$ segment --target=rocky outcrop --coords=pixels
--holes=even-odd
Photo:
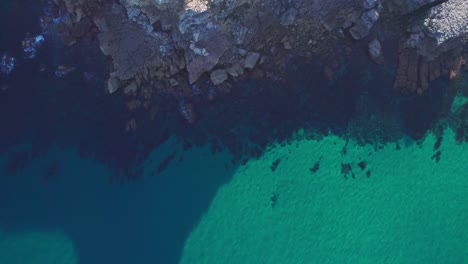
[[[434,0],[343,0],[321,1],[285,0],[192,0],[178,1],[160,0],[154,1],[132,0],[109,1],[105,0],[54,0],[52,9],[53,21],[61,33],[65,43],[73,44],[90,35],[97,36],[102,52],[109,57],[111,63],[107,89],[109,93],[122,93],[136,97],[147,105],[155,97],[171,97],[176,103],[184,119],[193,122],[195,115],[193,109],[196,101],[202,98],[210,100],[221,94],[230,90],[231,84],[249,75],[278,78],[278,73],[287,68],[285,61],[292,56],[308,57],[333,53],[333,48],[349,39],[356,41],[366,40],[370,57],[377,63],[383,63],[382,45],[377,40],[371,41],[376,35],[373,31],[382,19],[397,21],[401,24],[416,11],[428,12],[419,19],[410,19],[407,35],[401,42],[399,65],[395,85],[397,89],[408,93],[425,90],[430,80],[438,76],[437,64],[449,71],[455,71],[460,61],[452,59],[453,51],[466,33],[468,2],[463,0],[449,0],[444,3]],[[331,77],[330,71],[324,71]]]
[[[468,35],[468,2],[464,0],[450,0],[429,9],[423,18],[415,20],[408,28],[407,36],[403,37],[400,42],[400,46],[399,63],[394,87],[404,93],[422,93],[428,88],[430,82],[440,77],[445,77],[454,78],[459,72],[462,66],[465,62],[462,56],[462,50],[461,46],[462,42]]]

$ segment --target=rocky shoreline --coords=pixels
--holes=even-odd
[[[97,39],[102,53],[109,58],[109,76],[106,82],[107,92],[121,94],[127,99],[127,106],[131,112],[144,107],[154,117],[162,104],[170,104],[176,107],[183,118],[190,124],[197,120],[195,108],[199,102],[214,100],[221,95],[230,93],[237,82],[250,78],[265,78],[275,81],[282,80],[291,58],[320,58],[324,61],[323,72],[329,81],[337,78],[334,73],[338,67],[335,59],[353,50],[367,47],[370,59],[379,64],[385,63],[381,42],[389,38],[399,38],[399,55],[394,87],[396,92],[407,95],[424,93],[428,88],[430,82],[441,77],[455,78],[467,59],[462,45],[467,42],[468,30],[468,2],[463,0],[436,1],[432,0],[355,0],[313,1],[291,0],[276,1],[266,0],[193,0],[180,1],[110,0],[48,0],[46,13],[41,22],[44,29],[52,27],[59,32],[64,44],[71,46],[90,39]],[[0,64],[3,74],[12,72],[12,59],[5,54]],[[126,127],[130,131],[137,129],[135,120],[130,120]],[[25,49],[35,45],[26,45]]]

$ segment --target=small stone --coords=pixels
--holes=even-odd
[[[222,83],[228,79],[228,76],[226,70],[220,69],[219,69],[212,72],[211,71],[210,78],[214,85],[218,85]]]
[[[292,49],[292,46],[290,42],[288,41],[287,41],[283,43],[284,48],[288,50]]]
[[[177,80],[173,78],[172,77],[169,81],[171,86],[174,86],[172,87],[177,86],[179,85],[179,84]]]
[[[127,85],[124,89],[124,92],[125,94],[136,93],[138,87],[136,81],[132,81],[131,83]]]
[[[256,52],[249,52],[246,57],[245,59],[244,66],[245,68],[249,68],[250,69],[254,68],[256,64],[260,57],[260,54]]]
[[[119,88],[120,83],[118,79],[114,77],[110,77],[107,82],[107,89],[110,94],[111,94],[117,91]]]
[[[368,44],[368,49],[369,55],[373,61],[379,64],[383,63],[382,47],[380,43],[377,39],[375,39]]]

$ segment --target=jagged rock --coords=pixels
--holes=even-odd
[[[260,57],[260,54],[256,52],[248,52],[246,58],[245,57],[244,67],[249,69],[253,69],[257,63]]]
[[[244,67],[241,66],[240,63],[236,63],[231,67],[227,68],[226,70],[228,74],[234,77],[236,77],[240,76],[244,74]]]
[[[382,47],[380,43],[377,39],[373,39],[368,45],[368,51],[369,55],[374,62],[378,64],[382,64],[384,61],[383,55],[382,52]]]
[[[286,70],[286,58],[293,56],[327,55],[347,37],[341,29],[346,28],[354,39],[359,40],[369,36],[381,12],[389,12],[379,29],[386,28],[388,20],[398,20],[399,28],[409,25],[409,34],[403,39],[400,47],[399,62],[395,84],[396,88],[407,93],[422,92],[429,86],[429,82],[441,76],[455,76],[457,67],[456,56],[447,54],[460,44],[460,39],[466,36],[467,0],[449,0],[445,3],[436,5],[426,12],[417,12],[422,18],[410,17],[408,21],[389,9],[392,3],[402,13],[408,14],[425,6],[437,3],[432,0],[346,0],[316,1],[290,0],[286,1],[266,0],[187,0],[183,1],[157,0],[148,1],[136,0],[109,1],[105,0],[53,0],[59,15],[55,20],[65,42],[70,44],[80,40],[81,36],[88,34],[98,39],[102,52],[109,57],[111,77],[108,81],[109,92],[115,92],[121,84],[125,93],[149,101],[156,95],[172,96],[179,104],[179,110],[186,120],[193,122],[193,106],[189,106],[193,95],[209,95],[204,98],[215,98],[214,94],[226,86],[229,75],[235,80],[244,73],[244,69],[251,69],[248,76],[266,76],[277,79],[277,73]],[[383,59],[380,43],[373,41],[369,44],[369,54],[375,62],[381,63]],[[323,69],[330,80],[337,77],[333,64]],[[207,87],[206,76],[210,78],[219,88]],[[260,53],[268,55],[268,60],[260,59]],[[262,69],[255,67],[263,62]],[[383,2],[389,8],[382,9]]]
[[[394,87],[403,93],[424,92],[429,86],[429,82],[441,77],[445,77],[454,78],[460,71],[463,59],[460,46],[461,42],[468,34],[468,2],[464,0],[450,0],[431,8],[423,18],[414,21],[409,27],[410,34],[400,40],[400,51],[399,60]]]
[[[210,73],[210,78],[214,85],[218,85],[222,83],[228,79],[228,75],[226,71],[222,69],[218,69]]]
[[[369,33],[375,22],[379,19],[380,15],[379,14],[375,9],[372,9],[365,12],[361,15],[361,19],[357,21],[355,25],[350,29],[350,33],[353,37],[354,39],[358,40],[366,37]]]
[[[0,61],[0,74],[9,75],[13,72],[14,68],[15,68],[16,60],[13,56],[11,56],[6,53],[4,53]]]
[[[114,77],[110,77],[107,82],[107,91],[111,94],[115,92],[119,89],[120,83],[118,79]]]
[[[464,0],[451,0],[431,8],[426,16],[423,20],[417,20],[411,27],[420,27],[425,36],[424,40],[417,44],[418,53],[428,58],[434,58],[441,54],[458,46],[459,46],[463,37],[468,35],[468,1]]]

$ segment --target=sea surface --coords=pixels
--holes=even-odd
[[[253,82],[241,83],[240,92],[201,109],[200,121],[195,126],[186,126],[178,115],[161,115],[153,122],[143,113],[129,114],[121,97],[105,95],[101,75],[106,71],[96,46],[62,48],[53,37],[35,60],[22,63],[12,76],[0,81],[9,87],[0,93],[0,264],[58,264],[235,263],[429,263],[460,264],[468,262],[468,77],[466,73],[452,81],[442,80],[434,84],[430,92],[418,98],[402,98],[391,93],[394,64],[391,55],[386,66],[374,66],[364,56],[355,68],[343,61],[339,81],[329,82],[322,77],[321,68],[313,63],[295,64],[286,83]],[[21,52],[16,48],[26,30],[39,30],[33,18],[38,13],[27,8],[36,1],[2,1],[0,19],[3,26],[16,15],[24,22],[7,25],[14,33],[0,32],[0,51]],[[78,69],[65,79],[54,78],[51,73],[58,64],[74,65]],[[138,118],[138,130],[134,134],[125,132],[125,122],[132,117]],[[84,72],[93,73],[93,78],[82,79]],[[265,92],[256,92],[258,87],[264,87]],[[229,104],[234,97],[237,105]]]

